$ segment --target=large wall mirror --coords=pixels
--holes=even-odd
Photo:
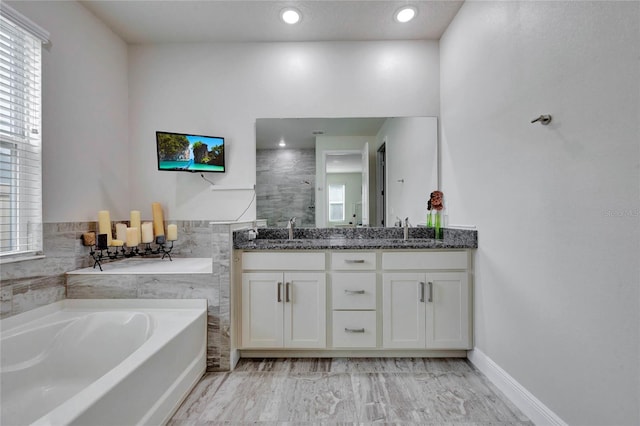
[[[257,219],[266,220],[268,227],[285,227],[290,217],[296,217],[296,226],[315,227],[393,226],[397,221],[408,217],[413,227],[426,221],[426,204],[430,192],[437,189],[437,133],[437,117],[377,117],[371,118],[266,118],[256,120],[256,185]]]

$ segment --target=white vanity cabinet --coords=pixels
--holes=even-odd
[[[383,282],[382,288],[383,308],[383,344],[384,348],[407,349],[472,349],[471,330],[471,289],[469,275],[469,257],[466,251],[444,251],[442,252],[391,252],[382,254]]]
[[[283,355],[301,353],[294,356],[331,356],[358,353],[380,356],[406,354],[410,356],[464,356],[464,351],[472,348],[472,251],[464,249],[419,250],[375,249],[376,250],[242,251],[241,256],[238,302],[238,348],[248,356],[278,356],[279,349]]]
[[[243,265],[241,302],[242,336],[241,340],[243,348],[326,348],[326,290],[325,257],[324,253],[243,253]]]

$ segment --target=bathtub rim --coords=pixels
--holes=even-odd
[[[15,328],[26,326],[27,324],[40,318],[57,312],[63,310],[79,311],[101,309],[180,309],[196,309],[204,307],[206,313],[207,305],[207,299],[65,299],[46,305],[5,318],[0,319],[0,332],[4,333]]]

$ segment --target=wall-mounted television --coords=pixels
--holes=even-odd
[[[210,172],[225,172],[225,141],[223,137],[156,131],[158,170],[165,171]]]

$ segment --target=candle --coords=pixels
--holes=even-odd
[[[126,229],[126,245],[129,247],[135,247],[139,245],[139,237],[138,239],[139,232],[138,228],[132,227],[130,227]]]
[[[126,239],[126,231],[127,227],[126,224],[122,223],[118,223],[115,225],[116,229],[116,239],[121,241],[125,241]]]
[[[108,210],[102,210],[98,212],[98,234],[107,234],[107,245],[110,245],[112,238],[111,225],[110,214]]]
[[[154,237],[153,232],[153,224],[150,222],[146,222],[142,223],[142,242],[145,243],[149,243],[153,242]]]
[[[113,239],[110,246],[119,247],[123,246],[123,240],[117,239]],[[125,229],[125,237],[126,235],[126,227]]]
[[[169,241],[173,241],[177,240],[177,225],[175,224],[169,224],[167,227],[167,240]]]
[[[163,211],[161,205],[157,202],[152,203],[153,223],[153,228],[155,236],[165,236],[164,229],[164,224]]]
[[[138,239],[140,242],[141,238],[141,216],[140,211],[134,210],[130,212],[130,227],[139,229],[138,230]]]

